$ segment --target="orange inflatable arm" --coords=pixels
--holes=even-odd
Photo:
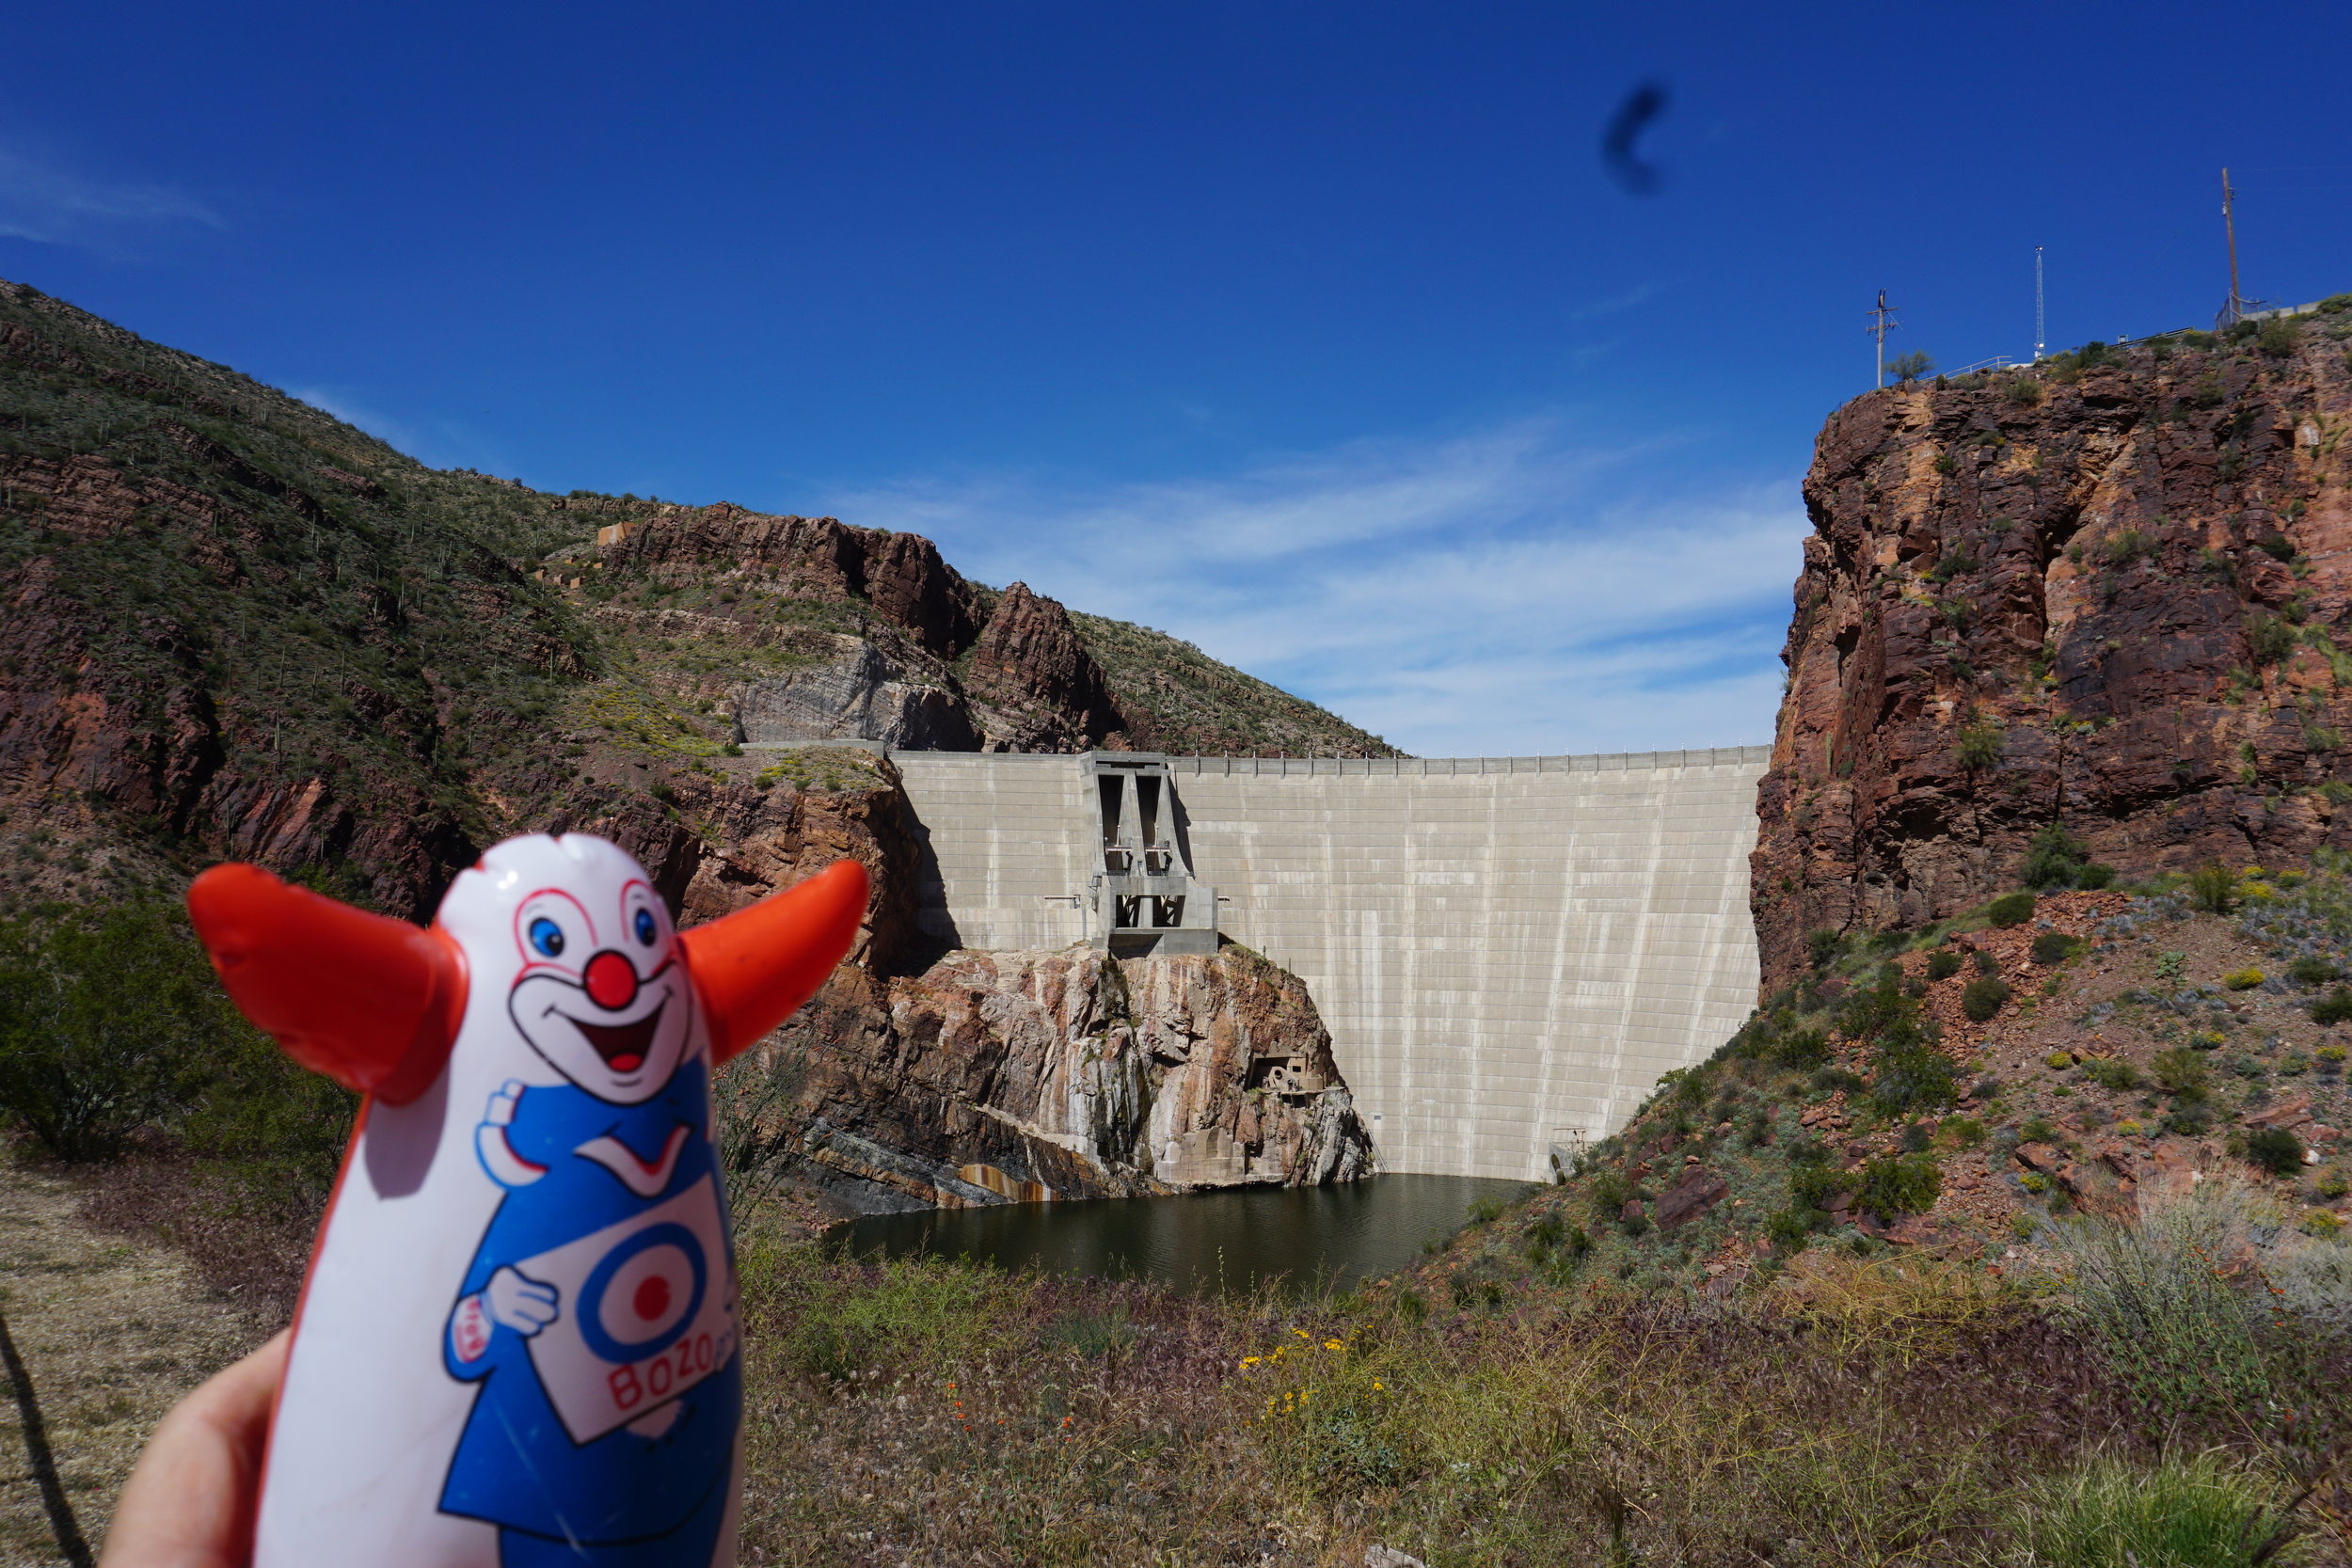
[[[679,934],[677,940],[707,1019],[713,1067],[729,1059],[785,1021],[816,992],[851,946],[866,909],[868,876],[859,862],[844,860],[810,879],[737,912]]]
[[[462,950],[446,932],[367,912],[287,883],[255,865],[230,863],[204,871],[190,886],[186,900],[197,929],[229,994],[251,1022],[275,1037],[294,1061],[355,1089],[400,1105],[422,1093],[440,1072],[457,1035],[466,1002],[469,975]]]

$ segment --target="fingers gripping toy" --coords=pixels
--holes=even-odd
[[[256,1568],[707,1568],[733,1563],[741,1367],[728,1217],[712,1135],[711,1070],[780,1022],[811,995],[850,947],[866,905],[866,873],[850,861],[740,912],[679,934],[635,861],[607,841],[578,834],[510,839],[455,879],[429,929],[362,912],[237,863],[207,870],[188,893],[194,921],[232,999],[299,1062],[367,1094],[308,1275],[261,1485]]]

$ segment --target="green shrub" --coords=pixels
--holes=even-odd
[[[1995,766],[2001,760],[2005,741],[2004,731],[2000,725],[1989,720],[1978,720],[1965,724],[1957,732],[1955,739],[1956,760],[1964,770],[1975,771]]]
[[[50,1153],[72,1162],[110,1157],[142,1126],[161,1123],[206,1152],[298,1168],[299,1180],[315,1188],[330,1178],[349,1124],[353,1100],[341,1089],[295,1067],[229,1003],[177,903],[152,899],[93,911],[53,905],[0,926],[0,1113],[22,1124]]]
[[[1952,1117],[1944,1122],[1940,1131],[1960,1148],[1972,1148],[1981,1146],[1986,1136],[1986,1129],[1982,1121],[1973,1117]]]
[[[2352,987],[2337,986],[2325,997],[2315,1002],[2310,1010],[2315,1022],[2322,1025],[2329,1025],[2352,1020]]]
[[[2031,889],[2071,888],[2088,858],[2084,844],[2055,822],[2037,830],[2021,868],[2021,880]]]
[[[1883,1158],[1867,1162],[1860,1170],[1856,1202],[1864,1209],[1885,1219],[1905,1213],[1924,1213],[1933,1207],[1941,1189],[1941,1175],[1935,1160],[1922,1152]]]
[[[1773,1049],[1772,1059],[1781,1066],[1798,1069],[1809,1069],[1822,1065],[1829,1060],[1829,1047],[1826,1035],[1820,1029],[1794,1030],[1783,1037]]]
[[[2318,986],[2339,978],[2342,973],[2339,966],[2326,959],[2308,956],[2296,958],[2287,969],[2288,977],[2300,986]]]
[[[2005,389],[2006,402],[2019,407],[2032,407],[2042,401],[2043,390],[2039,381],[2029,375],[2020,374],[2010,379]]]
[[[1991,1021],[2010,999],[2012,991],[2006,982],[1994,975],[1979,975],[1963,989],[1962,1002],[1963,1012],[1970,1021],[1980,1023]]]
[[[1472,1226],[1488,1224],[1501,1217],[1509,1206],[1500,1196],[1489,1195],[1473,1200],[1466,1209],[1466,1222]]]
[[[2045,1118],[2037,1116],[2025,1122],[2018,1130],[2021,1142],[2029,1143],[2055,1144],[2060,1140],[2057,1128]]]
[[[1962,961],[1958,954],[1948,949],[1940,949],[1931,954],[1927,961],[1926,975],[1931,981],[1941,981],[1958,973],[1962,966]]]
[[[2229,973],[2222,979],[2222,984],[2230,990],[2245,990],[2253,989],[2263,984],[2265,975],[2258,969],[2249,967]]]
[[[2237,899],[2238,879],[2235,874],[2217,860],[2202,864],[2189,875],[2187,886],[2193,906],[2211,913],[2219,914],[2228,912]]]
[[[1801,1212],[1827,1209],[1836,1193],[1851,1188],[1855,1177],[1826,1162],[1792,1166],[1788,1180],[1792,1205]]]
[[[2177,1097],[2197,1098],[2203,1094],[2207,1081],[2208,1069],[2205,1058],[2193,1049],[2176,1047],[2158,1053],[2151,1064],[2155,1080],[2164,1089]]]
[[[1993,900],[1986,908],[1987,919],[1996,927],[2012,927],[2030,920],[2034,915],[2036,901],[2032,893],[2020,891],[2002,895]]]
[[[2031,949],[2033,961],[2038,965],[2047,966],[2060,964],[2076,956],[2084,946],[2080,939],[2062,933],[2053,931],[2040,934],[2036,937]]]
[[[2294,1533],[2290,1515],[2261,1479],[2209,1452],[2139,1468],[2121,1461],[2102,1460],[2035,1487],[2015,1515],[2012,1530],[2032,1562],[2057,1568],[2248,1568],[2273,1559],[2279,1542]]]
[[[1953,1064],[1927,1042],[1922,1032],[1915,1028],[1890,1032],[1881,1042],[1874,1066],[1873,1101],[1890,1116],[1916,1112],[1949,1105],[1957,1097]]]
[[[2145,1080],[2135,1065],[2121,1059],[2094,1059],[2084,1062],[2085,1073],[2103,1087],[2115,1092],[2126,1092],[2142,1087]]]
[[[2085,864],[2076,874],[2075,884],[2078,888],[2089,891],[2103,890],[2111,885],[2117,873],[2113,867],[2101,863],[2092,862]]]
[[[2299,324],[2292,318],[2275,317],[2262,322],[2257,337],[2257,344],[2262,352],[2272,356],[2284,356],[2292,354],[2299,332]]]
[[[1791,1253],[1802,1250],[1810,1241],[1811,1229],[1807,1211],[1793,1206],[1776,1212],[1768,1217],[1765,1227],[1767,1236],[1777,1249]]]
[[[1837,956],[1843,945],[1843,936],[1836,930],[1821,928],[1807,933],[1806,941],[1810,961],[1816,969],[1825,967]]]
[[[1636,1196],[1635,1184],[1627,1175],[1616,1171],[1601,1171],[1591,1178],[1585,1196],[1589,1214],[1597,1222],[1606,1223],[1617,1219],[1627,1203]]]
[[[1999,975],[1999,963],[1988,950],[1976,950],[1973,955],[1975,966],[1979,974],[1990,975]]]
[[[2301,1140],[2292,1132],[2280,1128],[2270,1128],[2256,1132],[2247,1140],[2247,1157],[2249,1163],[2274,1176],[2285,1176],[2300,1170],[2305,1162],[2306,1148]]]
[[[2293,625],[2281,617],[2257,610],[2249,613],[2245,620],[2245,631],[2253,664],[2257,669],[2282,661],[2292,654],[2296,644],[2296,636]]]

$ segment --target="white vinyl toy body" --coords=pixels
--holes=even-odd
[[[709,1034],[667,913],[635,860],[603,839],[524,837],[500,845],[453,882],[437,919],[466,958],[466,1009],[445,1068],[425,1092],[403,1105],[369,1101],[348,1154],[305,1289],[262,1484],[256,1568],[723,1568],[735,1559],[741,1368],[729,1223],[712,1134]]]

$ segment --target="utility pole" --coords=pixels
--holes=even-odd
[[[1887,303],[1885,291],[1882,288],[1878,293],[1877,306],[1865,313],[1872,318],[1872,325],[1865,330],[1874,338],[1876,345],[1876,387],[1883,388],[1884,385],[1884,368],[1883,341],[1887,333],[1898,328],[1899,325],[1895,320],[1893,309]]]
[[[2222,209],[2228,244],[2230,269],[2230,290],[2221,325],[2233,325],[2244,315],[2244,301],[2241,294],[2233,223],[2233,192],[2230,183],[2229,171],[2225,166],[2222,170]]]
[[[2043,359],[2046,342],[2044,301],[2043,247],[2038,245],[2035,248],[2036,294],[2036,320],[2033,361],[2038,364]]]

